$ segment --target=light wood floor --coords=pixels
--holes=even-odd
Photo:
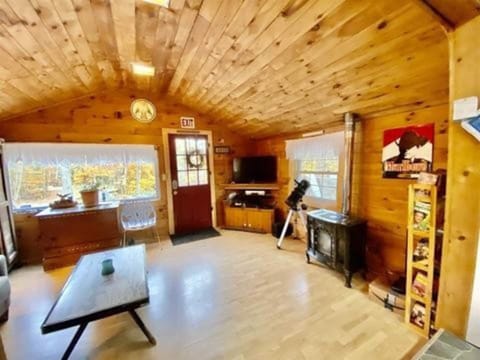
[[[229,231],[224,231],[223,236],[173,247],[168,242],[148,245],[149,280],[151,304],[137,311],[158,340],[157,346],[151,347],[128,314],[112,317],[89,324],[72,355],[72,359],[313,359],[408,359],[423,341],[404,326],[399,318],[370,300],[364,292],[365,283],[355,278],[354,289],[345,289],[341,275],[316,265],[307,265],[304,260],[304,244],[299,241],[289,240],[284,243],[285,250],[277,251],[272,236]],[[21,268],[11,274],[12,302],[9,321],[1,326],[1,334],[9,359],[59,359],[74,333],[74,328],[42,336],[39,327],[71,270],[67,268],[44,273],[39,266]]]

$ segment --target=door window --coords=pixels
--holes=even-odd
[[[185,137],[176,137],[175,142],[177,173],[178,186],[183,187],[204,185],[208,185],[207,148],[207,139],[203,138]]]

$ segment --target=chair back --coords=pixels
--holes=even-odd
[[[156,223],[156,213],[151,201],[147,200],[124,200],[120,202],[118,210],[119,210],[119,222],[124,230],[131,230],[133,229],[138,230],[143,229],[154,226]]]

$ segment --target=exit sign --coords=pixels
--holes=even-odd
[[[195,127],[195,121],[194,117],[181,117],[180,120],[180,124],[181,128],[194,129]]]

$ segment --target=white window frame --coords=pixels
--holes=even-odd
[[[335,200],[315,196],[305,195],[303,199],[304,203],[310,207],[321,208],[329,208],[333,209],[337,207],[338,202],[339,198],[339,189],[341,173],[341,155],[337,155],[338,163],[338,172],[324,171],[317,171],[301,172],[301,162],[309,160],[295,160],[293,168],[294,168],[294,179],[298,180],[301,178],[301,174],[307,174],[324,175],[322,174],[331,175],[337,175],[337,182],[335,188],[336,196]]]
[[[10,179],[8,175],[9,162],[16,161],[20,161],[27,165],[54,166],[65,169],[65,165],[79,164],[100,165],[107,162],[129,164],[133,163],[152,162],[154,167],[155,185],[154,187],[155,195],[148,197],[133,197],[129,199],[145,199],[153,201],[159,201],[161,196],[160,186],[159,155],[157,149],[154,145],[118,144],[98,144],[84,143],[80,144],[66,143],[6,143],[3,160],[3,165],[6,170],[8,190],[10,192],[11,188]],[[34,211],[48,207],[48,203],[41,206],[34,206],[25,208],[12,206],[13,212],[29,212]],[[111,200],[116,203],[119,200]]]
[[[340,210],[342,191],[341,185],[344,171],[344,133],[343,131],[309,138],[288,140],[286,144],[286,156],[290,163],[290,169],[291,179],[288,190],[292,191],[296,185],[294,180],[299,180],[300,166],[300,161],[305,160],[315,160],[332,156],[332,151],[338,158],[338,166],[336,192],[336,200],[325,199],[311,196],[304,196],[303,201],[308,207],[315,208],[324,208],[332,210]],[[328,174],[329,172],[317,172]]]

